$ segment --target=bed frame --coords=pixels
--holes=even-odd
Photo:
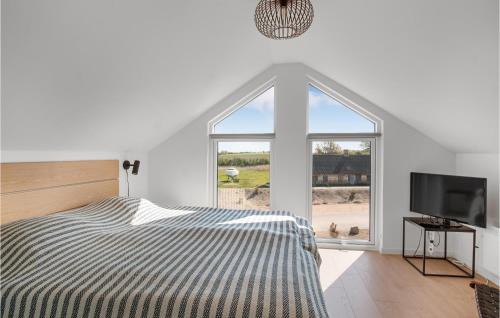
[[[5,224],[13,221],[62,211],[79,207],[109,197],[117,196],[119,192],[119,160],[89,160],[87,161],[66,161],[7,163],[0,164],[1,173],[0,194],[1,217],[0,223]]]

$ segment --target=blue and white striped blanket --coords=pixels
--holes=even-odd
[[[282,211],[261,212],[250,210],[230,210],[211,208],[161,208],[146,200],[119,197],[108,199],[85,207],[62,213],[14,222],[1,227],[1,317],[327,317],[317,269],[320,260],[312,230],[306,220]]]

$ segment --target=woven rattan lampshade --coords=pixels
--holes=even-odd
[[[260,33],[269,38],[274,39],[287,39],[296,37],[304,33],[311,26],[314,17],[313,6],[309,0],[260,0],[255,11],[255,24]]]

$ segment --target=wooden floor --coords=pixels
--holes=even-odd
[[[474,297],[474,291],[469,286],[471,279],[463,278],[431,277],[424,277],[398,255],[382,255],[377,252],[351,251],[345,251],[329,249],[320,249],[320,253],[323,260],[320,270],[321,281],[329,314],[334,318],[355,317],[359,318],[394,317],[478,317]],[[434,264],[434,269],[444,270],[440,265]]]

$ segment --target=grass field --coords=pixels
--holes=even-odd
[[[269,166],[244,167],[235,167],[239,170],[239,174],[235,182],[231,182],[231,180],[225,175],[224,168],[218,168],[218,184],[220,188],[248,188],[265,187],[269,187]]]
[[[226,166],[243,167],[254,166],[269,165],[270,161],[270,157],[268,151],[267,153],[263,152],[249,152],[245,153],[223,153],[218,155],[218,165],[228,167]]]

